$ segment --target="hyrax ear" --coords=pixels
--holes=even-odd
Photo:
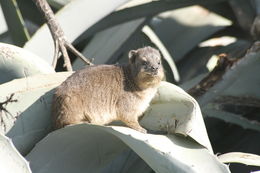
[[[130,50],[128,55],[129,57],[129,63],[133,64],[135,61],[137,54],[137,50]]]

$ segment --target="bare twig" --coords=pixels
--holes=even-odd
[[[54,42],[55,49],[54,56],[52,64],[55,69],[56,66],[58,57],[60,52],[63,56],[64,60],[64,66],[68,71],[72,71],[72,66],[68,55],[67,50],[68,49],[74,54],[80,58],[88,65],[92,65],[92,63],[86,58],[80,52],[76,50],[72,44],[68,41],[61,27],[57,21],[54,14],[52,10],[46,1],[47,0],[33,0],[38,8],[43,14],[45,19],[46,19],[47,23],[52,35]]]
[[[5,106],[9,103],[15,102],[19,101],[17,99],[13,99],[14,93],[12,94],[8,97],[7,97],[6,101],[2,102],[0,102],[0,125],[3,125],[4,130],[6,130],[6,123],[5,125],[4,120],[2,116],[4,114],[2,114],[3,112],[7,114],[5,115],[11,115],[9,116],[14,117],[6,108]]]
[[[8,113],[9,113],[7,109],[6,110],[5,105],[9,104],[7,103],[17,102],[18,100],[17,99],[13,99],[14,93],[13,93],[8,97],[7,97],[6,101],[2,102],[0,102],[0,111],[4,111]]]

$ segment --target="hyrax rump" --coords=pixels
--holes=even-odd
[[[141,132],[146,133],[146,130],[139,125],[138,119],[149,105],[157,90],[157,88],[163,77],[163,69],[161,63],[161,57],[159,51],[151,47],[145,47],[135,50],[131,50],[129,53],[129,63],[125,65],[100,65],[87,67],[74,73],[57,88],[54,95],[52,110],[55,129],[61,128],[67,125],[85,123],[91,123],[99,125],[104,125],[116,120],[120,120],[130,127]]]

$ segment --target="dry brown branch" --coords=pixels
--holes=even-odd
[[[4,111],[9,113],[7,109],[6,111],[5,105],[9,104],[7,103],[17,102],[17,99],[13,99],[14,93],[13,93],[8,97],[7,97],[6,101],[2,102],[0,102],[0,111]]]
[[[220,82],[222,78],[230,69],[235,68],[236,65],[241,61],[251,57],[250,55],[259,51],[260,49],[260,41],[256,41],[251,47],[247,52],[244,57],[243,57],[239,59],[232,59],[227,56],[228,55],[222,54],[221,53],[220,58],[216,67],[203,79],[196,85],[190,89],[189,88],[188,93],[197,99],[202,96],[210,89],[216,85],[216,83]]]
[[[57,21],[54,14],[52,10],[48,4],[46,0],[33,0],[36,5],[38,8],[43,14],[51,33],[54,41],[55,50],[52,65],[55,69],[60,52],[63,56],[64,60],[64,66],[68,71],[72,71],[72,67],[68,54],[67,49],[80,58],[88,65],[92,65],[93,64],[78,51],[74,47],[67,39],[61,27]]]
[[[200,97],[201,96],[211,88],[216,83],[220,80],[227,70],[230,69],[230,68],[236,60],[231,59],[225,54],[220,54],[219,57],[219,59],[216,67],[203,79],[196,85],[190,89],[188,91],[189,94],[196,98]]]
[[[2,116],[3,116],[3,113],[5,113],[5,115],[9,115],[14,118],[14,116],[7,110],[5,106],[9,103],[15,102],[19,101],[17,99],[13,99],[14,93],[12,94],[8,97],[7,96],[6,101],[2,102],[0,102],[0,125],[3,126],[4,130],[6,130],[6,126],[4,122],[4,120]]]

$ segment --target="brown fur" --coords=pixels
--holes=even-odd
[[[129,54],[129,64],[125,65],[101,65],[93,66],[77,71],[72,75],[57,88],[54,96],[52,110],[55,129],[60,128],[72,124],[77,124],[86,122],[100,125],[104,125],[116,120],[120,120],[130,127],[144,133],[147,131],[138,124],[138,119],[149,105],[151,100],[155,94],[158,86],[163,77],[163,70],[160,61],[160,54],[156,49],[148,47],[130,51]]]

